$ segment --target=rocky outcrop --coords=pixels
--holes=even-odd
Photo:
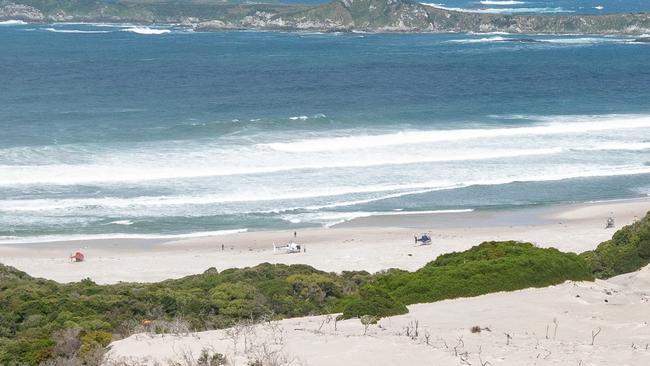
[[[29,22],[40,22],[46,19],[43,13],[39,10],[31,6],[22,4],[8,3],[0,3],[0,19],[11,20],[19,20]]]
[[[0,1],[0,20],[13,19],[35,22],[98,21],[145,23],[173,23],[202,30],[258,29],[265,30],[304,30],[330,32],[340,31],[389,32],[489,32],[567,34],[619,34],[638,35],[650,33],[650,13],[597,15],[593,16],[558,16],[483,14],[452,11],[425,5],[409,0],[335,0],[319,6],[252,4],[241,5],[185,2],[164,2],[131,0],[127,2],[108,3],[89,0],[59,0],[54,8],[44,9],[37,8],[42,1],[32,0],[19,0],[23,3],[4,2]]]

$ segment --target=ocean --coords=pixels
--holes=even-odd
[[[0,25],[0,243],[120,237],[143,238],[191,236],[253,230],[330,226],[356,217],[426,211],[432,214],[638,197],[650,194],[650,46],[625,37],[561,36],[482,34],[343,34],[257,32],[200,33],[172,27],[142,27],[101,24]]]

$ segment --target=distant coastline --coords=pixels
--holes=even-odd
[[[478,33],[501,32],[516,34],[553,34],[632,35],[645,39],[644,35],[650,33],[650,13],[607,14],[601,15],[532,15],[490,14],[452,10],[407,0],[335,0],[322,5],[230,4],[139,2],[94,3],[86,0],[71,0],[47,7],[36,1],[28,0],[14,2],[3,0],[0,4],[0,21],[19,21],[31,23],[71,22],[116,23],[126,23],[140,25],[177,25],[202,31],[247,30],[304,31],[334,32],[419,33],[472,32]]]

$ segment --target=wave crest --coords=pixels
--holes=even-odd
[[[302,152],[317,152],[364,149],[382,147],[394,145],[401,145],[466,140],[518,136],[533,136],[584,133],[598,131],[627,129],[650,128],[650,116],[644,116],[633,118],[622,118],[614,116],[607,119],[588,122],[563,122],[542,124],[529,127],[474,129],[440,130],[399,132],[395,133],[378,135],[365,135],[309,139],[297,141],[262,144],[262,146],[278,151],[295,153]]]
[[[7,20],[5,21],[0,21],[0,26],[5,26],[20,25],[24,25],[28,24],[28,23],[21,20]]]
[[[160,35],[168,33],[171,33],[171,30],[167,29],[160,29],[147,27],[135,26],[137,27],[132,27],[124,29],[121,31],[136,33],[136,34],[147,35]]]

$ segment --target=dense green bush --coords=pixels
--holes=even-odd
[[[365,315],[369,315],[377,317],[384,317],[408,313],[408,310],[404,304],[396,300],[388,293],[384,290],[372,285],[366,285],[360,289],[358,295],[346,304],[343,310],[342,318],[347,319],[356,317],[360,318]]]
[[[128,335],[129,329],[153,321],[168,321],[177,318],[188,321],[191,329],[207,329],[228,326],[242,319],[255,319],[272,314],[278,318],[331,312],[338,308],[340,299],[357,293],[359,282],[355,281],[355,276],[370,276],[363,271],[345,276],[319,271],[304,265],[273,265],[266,263],[250,268],[225,270],[221,273],[211,269],[202,274],[153,284],[125,283],[100,286],[89,280],[68,284],[33,278],[10,267],[0,265],[0,365],[36,364],[53,357],[61,356],[57,350],[57,343],[63,334],[75,334],[75,354],[82,358],[91,356],[96,349],[106,346],[116,334]],[[151,324],[151,331],[161,332],[168,328],[165,322]]]
[[[560,283],[566,280],[592,280],[593,276],[587,263],[577,255],[572,253],[563,253],[553,248],[538,248],[528,243],[506,242],[485,242],[464,252],[442,255],[416,272],[410,272],[394,270],[377,276],[373,284],[389,292],[393,297],[407,304],[431,302],[452,298],[474,296],[497,291],[510,291],[530,287],[542,287]]]
[[[607,278],[621,274],[635,271],[649,264],[650,262],[650,212],[644,218],[630,225],[624,227],[616,232],[611,239],[600,244],[595,250],[582,253],[581,256],[589,262],[592,268],[594,275],[598,278]]]

